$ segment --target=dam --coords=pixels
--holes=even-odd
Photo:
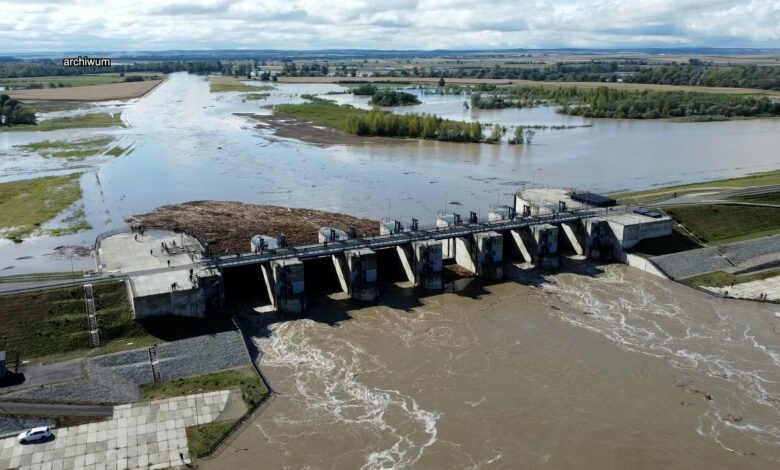
[[[227,278],[242,278],[242,283],[260,294],[269,307],[284,313],[299,314],[305,310],[309,284],[331,283],[346,296],[358,301],[373,302],[379,297],[378,279],[398,273],[395,279],[428,291],[444,289],[444,265],[453,263],[469,274],[492,280],[501,280],[505,263],[524,262],[545,270],[557,270],[563,252],[603,261],[622,261],[624,252],[643,239],[671,235],[672,218],[655,213],[650,214],[628,206],[617,206],[613,200],[601,196],[556,189],[517,191],[511,205],[491,207],[488,217],[481,220],[474,211],[466,217],[458,213],[439,213],[433,226],[421,227],[416,218],[406,225],[397,220],[380,222],[380,235],[359,237],[353,227],[322,227],[318,233],[319,243],[289,247],[284,234],[258,234],[248,243],[251,252],[213,257],[207,244],[187,234],[145,229],[139,226],[107,233],[97,237],[95,250],[98,269],[102,275],[125,278],[136,318],[163,315],[201,317],[224,304]]]

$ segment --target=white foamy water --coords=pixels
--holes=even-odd
[[[308,425],[312,422],[337,429],[348,428],[350,432],[374,435],[372,450],[368,452],[362,469],[409,468],[418,461],[428,447],[436,442],[439,413],[421,408],[414,398],[395,390],[372,387],[360,381],[360,375],[382,367],[378,358],[346,340],[339,338],[337,331],[328,335],[327,348],[311,343],[310,338],[318,338],[318,344],[322,346],[322,327],[309,319],[272,325],[272,337],[256,341],[264,353],[262,366],[292,371],[283,385],[292,384],[295,393],[282,392],[285,399],[295,402],[298,409],[296,413],[277,418],[277,424],[284,428]]]
[[[560,312],[561,318],[570,323],[605,336],[625,349],[664,359],[675,368],[703,374],[723,383],[723,391],[697,390],[693,384],[681,384],[695,394],[712,394],[711,405],[702,411],[696,431],[712,438],[720,445],[734,453],[746,453],[738,444],[746,437],[765,444],[780,445],[780,351],[773,325],[780,323],[766,312],[754,310],[768,307],[737,301],[711,299],[680,286],[648,276],[625,278],[626,266],[610,265],[598,277],[570,276],[563,282],[544,286],[579,311]],[[727,391],[726,383],[738,386],[736,391]]]

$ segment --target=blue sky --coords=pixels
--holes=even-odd
[[[0,52],[198,49],[309,49],[338,48],[397,49],[540,48],[576,47],[585,48],[697,47],[780,47],[780,0],[647,0],[643,1],[497,0],[188,0],[0,0]]]

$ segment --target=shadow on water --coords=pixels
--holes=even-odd
[[[563,258],[560,269],[554,272],[547,272],[534,268],[528,268],[507,264],[505,268],[505,276],[503,280],[492,280],[476,277],[461,277],[450,274],[443,291],[432,291],[397,283],[379,282],[380,295],[375,302],[362,302],[347,298],[341,292],[333,296],[331,289],[317,289],[312,293],[307,291],[308,309],[299,315],[284,314],[267,307],[267,295],[246,293],[242,295],[227,296],[226,309],[238,319],[245,333],[253,337],[271,337],[273,324],[306,319],[333,327],[339,327],[342,323],[353,319],[352,312],[365,308],[375,307],[386,307],[397,311],[410,312],[425,305],[424,298],[448,293],[474,299],[478,299],[490,293],[487,287],[502,283],[511,282],[538,287],[551,283],[550,277],[555,274],[566,273],[594,277],[604,272],[603,268],[595,262],[584,260],[575,260]]]

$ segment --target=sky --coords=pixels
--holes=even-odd
[[[186,49],[315,49],[342,48],[369,49],[467,49],[544,48],[745,47],[780,48],[780,0],[558,0],[236,0],[0,0],[0,52],[79,51],[140,51]]]

